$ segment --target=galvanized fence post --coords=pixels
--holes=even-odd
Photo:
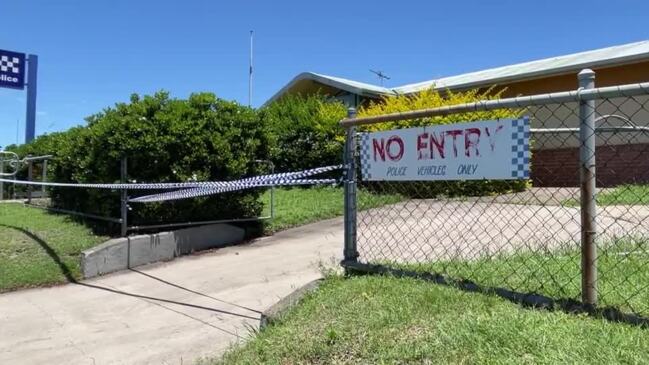
[[[128,227],[128,206],[127,202],[128,196],[128,192],[125,188],[120,190],[121,207],[120,211],[121,213],[121,217],[120,221],[121,225],[121,236],[126,238]],[[121,160],[120,173],[120,179],[121,183],[127,183],[127,158],[123,156]]]
[[[355,161],[356,143],[356,132],[354,126],[346,126],[346,141],[344,151],[344,250],[344,259],[343,263],[356,263],[359,255],[357,251],[356,218],[357,209],[356,190],[356,165]],[[348,119],[356,118],[356,109],[348,108]]]
[[[33,179],[33,161],[30,159],[31,155],[28,155],[28,171],[27,180],[31,182]],[[32,189],[33,191],[32,185],[27,185],[27,204],[31,204],[32,202]]]
[[[48,163],[47,159],[44,159],[42,162],[42,182],[47,182],[47,167]],[[47,194],[45,185],[43,185],[41,189],[42,198],[45,198]]]
[[[2,160],[0,160],[0,177],[2,177],[4,178],[3,174],[4,172],[4,156]],[[3,200],[4,194],[4,183],[0,181],[0,200]],[[9,195],[8,196],[9,198]]]
[[[597,258],[596,235],[597,228],[596,223],[596,188],[595,153],[596,145],[595,122],[595,100],[579,100],[579,112],[580,126],[579,130],[580,146],[580,170],[581,226],[581,260],[582,282],[582,302],[587,305],[593,306],[597,305]],[[580,90],[595,88],[595,72],[589,69],[584,69],[578,75]]]

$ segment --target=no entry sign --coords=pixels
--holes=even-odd
[[[0,87],[19,89],[23,89],[25,84],[25,54],[4,50],[0,50]]]
[[[361,173],[363,180],[376,181],[458,180],[474,180],[489,179],[508,180],[529,178],[529,163],[530,159],[529,144],[529,121],[527,117],[518,119],[507,119],[483,121],[365,133],[361,134]]]

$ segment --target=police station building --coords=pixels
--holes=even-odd
[[[458,91],[477,89],[484,91],[495,85],[497,90],[505,88],[503,98],[573,90],[578,88],[577,72],[588,67],[596,72],[596,86],[600,87],[645,82],[649,81],[649,41],[638,42],[495,68],[390,88],[310,72],[300,73],[266,102],[271,102],[287,94],[302,94],[323,93],[354,107],[364,105],[370,100],[378,100],[387,95],[409,95],[431,88],[444,92],[445,90]],[[562,135],[536,135],[532,144],[532,179],[535,186],[578,186],[579,143],[576,134]],[[598,137],[597,161],[606,161],[606,166],[598,171],[598,184],[603,187],[636,181],[640,170],[649,171],[649,135],[642,133],[629,138],[621,135],[608,136],[605,141]],[[579,126],[578,114],[573,112],[579,108],[575,105],[566,104],[559,108],[531,108],[527,113],[534,116],[531,121],[531,128],[575,128]],[[617,113],[631,117],[624,122],[649,127],[649,101],[645,95],[631,102],[625,101],[613,102],[608,105],[598,105],[597,112],[601,115],[613,115]]]

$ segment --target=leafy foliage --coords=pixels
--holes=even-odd
[[[50,165],[52,179],[59,182],[72,182],[87,183],[120,181],[120,159],[126,156],[128,163],[128,181],[133,182],[167,182],[201,180],[227,180],[266,172],[263,165],[255,161],[268,158],[267,137],[253,110],[233,102],[223,100],[210,93],[192,94],[187,100],[173,99],[164,91],[151,96],[132,95],[130,103],[120,103],[88,118],[88,126],[74,128],[66,132],[40,137],[30,144],[19,148],[24,153],[52,153],[56,156]],[[129,224],[246,217],[258,215],[262,207],[258,200],[259,191],[244,192],[158,204],[133,205]],[[108,190],[56,188],[51,193],[53,204],[58,207],[108,216],[119,216],[119,194]]]
[[[528,180],[478,180],[472,181],[409,182],[370,184],[370,188],[390,192],[403,193],[415,197],[458,196],[475,196],[505,193],[524,190],[528,184]],[[386,96],[380,101],[370,103],[359,110],[359,116],[371,116],[448,106],[481,101],[499,99],[504,89],[496,92],[491,88],[482,92],[476,89],[464,92],[457,92],[447,91],[443,94],[432,88],[412,95]],[[505,118],[517,118],[522,114],[522,110],[510,109],[498,109],[496,110],[455,114],[394,122],[388,122],[363,126],[361,129],[365,131],[376,131],[434,125],[441,125],[484,120],[491,120]]]
[[[487,100],[498,100],[505,89],[495,92],[493,87],[481,92],[477,89],[461,92],[454,92],[449,90],[443,93],[431,88],[414,94],[383,97],[380,101],[371,101],[367,106],[359,109],[358,116],[371,116],[416,110],[436,108]],[[503,109],[498,110],[451,114],[450,115],[375,124],[363,127],[365,130],[374,131],[404,128],[431,125],[439,125],[504,118],[516,118],[521,114],[521,110]]]
[[[270,149],[271,159],[274,163],[278,171],[289,171],[341,163],[344,143],[344,131],[338,122],[346,116],[346,108],[342,103],[331,101],[321,95],[287,95],[260,110],[260,119],[268,128],[271,145]]]

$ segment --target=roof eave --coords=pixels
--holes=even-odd
[[[469,82],[450,85],[445,85],[442,83],[436,84],[434,79],[430,85],[418,87],[406,92],[400,87],[395,88],[395,92],[399,92],[407,95],[421,91],[432,86],[437,90],[443,89],[458,90],[462,90],[511,82],[513,81],[518,82],[527,81],[541,78],[547,76],[558,76],[568,74],[586,68],[603,68],[621,66],[647,60],[649,57],[649,52],[636,54],[609,59],[581,63],[577,64],[562,66],[550,69],[536,71],[500,77],[497,77]]]
[[[303,72],[294,77],[291,81],[277,92],[262,105],[262,107],[267,105],[277,100],[292,89],[296,85],[300,82],[305,81],[313,81],[328,86],[354,94],[359,95],[364,97],[377,98],[388,95],[393,95],[395,94],[386,90],[385,92],[366,89],[355,86],[311,72]]]

